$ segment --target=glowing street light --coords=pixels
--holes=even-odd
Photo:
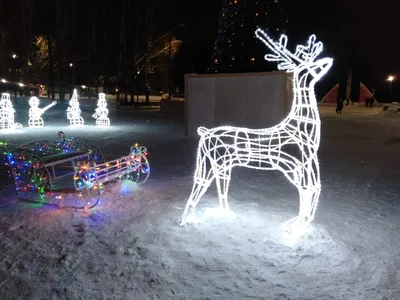
[[[5,79],[1,79],[2,84],[3,83],[7,83],[7,80]]]
[[[388,76],[387,81],[389,81],[389,90],[390,96],[389,94],[390,99],[389,97],[390,102],[392,102],[392,83],[395,78],[393,75],[389,75],[391,76]]]
[[[14,54],[12,54],[12,58],[15,59],[17,58],[17,56],[14,52]]]
[[[24,84],[20,82],[20,83],[17,84],[21,87],[25,86],[24,85]]]
[[[69,66],[72,67],[75,65],[72,63],[70,63]]]
[[[86,89],[86,86],[84,85],[81,86],[82,89]]]

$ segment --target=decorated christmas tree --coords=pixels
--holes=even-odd
[[[265,71],[269,69],[267,64],[264,59],[265,50],[262,44],[255,37],[254,32],[258,27],[267,31],[273,38],[278,37],[283,33],[287,33],[286,30],[288,22],[286,17],[277,0],[223,0],[219,24],[219,28],[214,47],[212,61],[208,71],[214,73],[224,73],[247,72]]]

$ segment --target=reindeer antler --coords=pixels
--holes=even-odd
[[[267,54],[263,57],[269,61],[274,61],[279,62],[278,67],[279,70],[285,70],[288,72],[292,72],[296,65],[293,60],[291,56],[291,52],[286,48],[288,39],[286,35],[281,35],[281,36],[278,42],[273,41],[267,34],[267,33],[260,29],[257,29],[255,33],[257,37],[267,45],[274,54]]]
[[[313,33],[309,38],[307,46],[299,45],[296,47],[296,51],[295,55],[300,61],[305,62],[310,62],[312,61],[322,52],[323,46],[322,42],[315,43],[316,39],[316,37]]]
[[[296,47],[296,51],[294,54],[287,49],[287,43],[288,39],[286,35],[281,35],[281,36],[278,42],[273,41],[268,35],[267,33],[260,29],[257,29],[255,33],[258,38],[263,41],[266,45],[274,54],[269,54],[265,55],[265,59],[269,61],[275,61],[279,62],[278,67],[279,70],[285,70],[288,72],[292,72],[298,65],[308,63],[314,60],[321,52],[323,48],[323,44],[321,42],[315,43],[316,39],[316,35],[310,35],[307,46],[300,45]]]

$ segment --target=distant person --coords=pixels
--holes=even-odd
[[[372,108],[375,100],[373,96],[372,96],[369,101],[370,101],[370,103],[369,107]]]
[[[342,113],[342,111],[344,104],[343,100],[340,98],[337,104],[336,113],[341,115]]]

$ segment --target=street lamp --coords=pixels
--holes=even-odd
[[[392,83],[395,78],[393,75],[389,75],[391,76],[388,76],[387,81],[389,81],[389,90],[390,96],[389,94],[390,99],[389,97],[390,102],[392,102]]]
[[[68,65],[72,68],[74,65],[75,64],[71,63]]]
[[[14,54],[12,54],[12,58],[15,59],[17,58],[17,56],[14,52]]]

